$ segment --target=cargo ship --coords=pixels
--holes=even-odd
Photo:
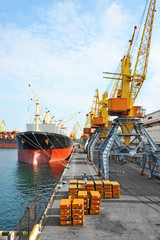
[[[54,166],[56,167],[63,168],[66,164],[68,159],[71,154],[73,146],[73,140],[62,132],[61,129],[56,128],[56,130],[59,130],[59,133],[56,133],[55,128],[57,126],[53,126],[53,124],[41,124],[39,125],[39,129],[44,129],[40,131],[35,131],[34,129],[35,125],[33,124],[34,125],[28,124],[30,125],[26,127],[29,127],[28,131],[23,132],[16,134],[16,138],[18,150],[18,161],[23,162],[35,165],[39,164],[50,163]],[[46,131],[50,129],[50,131]]]
[[[50,163],[54,167],[62,169],[64,168],[71,154],[73,147],[73,139],[67,136],[67,131],[63,126],[61,121],[58,125],[54,120],[55,118],[51,116],[50,111],[48,111],[44,114],[38,100],[35,95],[30,85],[29,85],[36,102],[34,102],[36,106],[36,111],[35,118],[33,124],[26,124],[26,131],[16,134],[16,139],[18,151],[18,161],[26,163],[35,165],[40,164]],[[44,118],[41,120],[40,116]]]
[[[4,132],[0,132],[0,148],[17,148],[16,138],[15,137],[16,133],[19,133],[16,131],[11,131],[13,132],[6,131],[2,131]]]

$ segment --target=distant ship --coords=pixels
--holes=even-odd
[[[18,133],[18,131],[11,131],[13,132],[6,131],[2,131],[4,132],[0,132],[0,148],[17,148],[16,138],[15,137],[16,133]]]
[[[65,129],[64,129],[62,124],[56,124],[54,117],[51,117],[50,111],[44,114],[36,97],[30,85],[29,85],[36,101],[36,107],[35,122],[32,124],[26,124],[26,131],[16,134],[16,138],[18,150],[18,160],[21,162],[32,164],[34,165],[39,164],[51,163],[54,167],[63,169],[67,162],[67,161],[70,156],[72,152],[73,146],[73,139],[68,136]],[[40,118],[40,111],[43,117],[43,122]],[[41,123],[38,122],[41,121]]]

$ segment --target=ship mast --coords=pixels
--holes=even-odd
[[[42,113],[42,110],[40,106],[40,104],[32,88],[30,84],[28,84],[29,87],[36,101],[35,102],[32,98],[31,100],[35,103],[36,107],[35,122],[36,120],[36,129],[34,130],[39,131],[39,127],[40,113],[40,109]]]
[[[36,115],[35,113],[36,121],[36,131],[39,131],[39,117],[40,119],[39,109],[40,105],[38,101],[36,101]]]

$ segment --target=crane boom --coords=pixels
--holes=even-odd
[[[99,102],[99,93],[98,89],[96,89],[95,102],[94,116],[95,118],[98,114],[98,110]]]
[[[69,121],[73,118],[75,117],[80,113],[82,112],[79,112],[73,115],[69,118],[67,120],[63,121],[60,120],[60,123],[58,125],[59,127],[63,127],[63,124],[67,123]]]
[[[81,129],[79,122],[77,120],[77,122],[73,128],[72,135],[73,139],[76,139],[77,137],[78,129],[82,130]]]
[[[39,103],[39,101],[38,100],[30,84],[28,84],[29,87],[35,100],[36,100],[36,103]],[[44,119],[45,119],[45,115],[40,105],[40,103],[39,105],[39,109]],[[32,99],[31,98],[31,100],[32,100]]]
[[[5,124],[6,127],[5,121],[3,120],[2,119],[2,124],[0,126],[0,132],[2,132],[2,130]]]
[[[134,33],[126,56],[122,59],[121,74],[117,74],[118,76],[121,75],[120,81],[121,85],[120,89],[114,89],[114,94],[117,90],[117,98],[109,98],[108,103],[108,107],[109,115],[113,116],[128,117],[144,117],[144,109],[140,106],[133,106],[136,99],[139,93],[144,81],[146,78],[148,64],[152,33],[155,10],[156,0],[150,0],[147,14],[145,22],[141,40],[138,52],[137,58],[136,58],[134,70],[132,76],[131,63],[131,58],[130,54],[132,42],[134,37]],[[114,87],[117,88],[117,85]]]
[[[112,88],[111,92],[109,96],[109,98],[115,98],[118,90],[119,89],[121,88],[122,72],[122,66],[120,66],[118,72],[118,74],[115,74],[118,76],[116,80],[115,79],[114,84]],[[130,57],[131,52],[134,38],[137,27],[138,26],[134,26],[134,29],[133,34],[131,40],[129,40],[130,43],[127,51],[126,56],[123,57],[126,58]]]
[[[149,56],[149,53],[150,49],[152,32],[153,26],[154,16],[155,12],[156,0],[151,0],[150,2],[148,11],[146,19],[144,26],[143,32],[137,58],[134,70],[131,86],[131,105],[132,107],[137,97],[145,79],[146,79]]]
[[[94,121],[95,117],[98,117],[99,107],[99,100],[100,102],[99,95],[99,91],[97,88],[94,96],[94,98],[93,103],[90,114],[91,128],[94,124]]]

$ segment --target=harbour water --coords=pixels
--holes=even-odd
[[[3,231],[14,230],[14,229],[18,223],[19,218],[22,216],[28,203],[37,198],[37,217],[40,218],[43,213],[48,202],[53,192],[58,180],[60,179],[62,173],[62,169],[53,169],[51,165],[46,164],[35,166],[23,163],[17,162],[17,149],[0,149],[0,231],[3,230]]]

